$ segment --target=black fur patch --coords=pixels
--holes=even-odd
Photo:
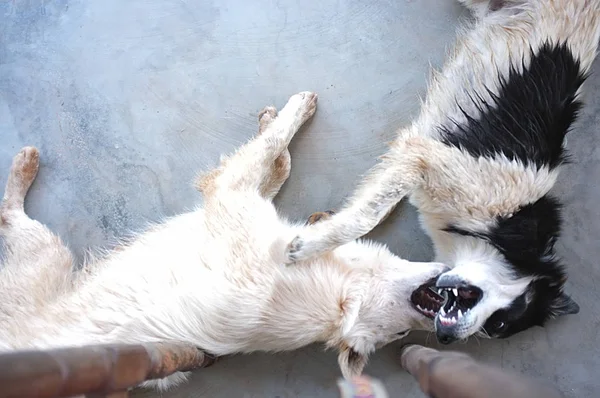
[[[491,244],[499,250],[520,276],[543,276],[555,280],[559,280],[564,277],[563,267],[557,261],[554,250],[554,244],[560,233],[561,225],[561,204],[554,198],[546,194],[536,202],[524,206],[508,218],[499,218],[496,226],[489,231],[486,235]]]
[[[447,227],[444,231],[485,240],[503,255],[513,271],[516,277],[535,277],[525,292],[508,307],[497,311],[487,320],[484,329],[493,337],[506,337],[533,326],[542,325],[550,318],[579,311],[577,304],[562,292],[567,274],[555,255],[554,244],[560,233],[561,222],[560,213],[561,206],[556,199],[546,195],[535,202],[524,206],[511,217],[498,218],[496,225],[488,231],[470,231],[454,226]]]
[[[524,206],[510,217],[499,217],[495,226],[488,231],[469,231],[454,225],[443,229],[447,232],[474,237],[485,240],[497,249],[506,259],[517,277],[522,276],[544,276],[555,280],[559,280],[564,277],[563,267],[559,264],[554,253],[554,244],[560,233],[561,221],[560,212],[561,206],[559,202],[549,195],[545,195],[536,202]]]
[[[477,119],[469,115],[461,109],[467,120],[466,124],[455,123],[441,128],[442,133],[441,140],[447,145],[465,149],[471,156],[492,158],[503,153],[509,160],[519,160],[526,165],[533,164],[539,167],[546,165],[553,168],[566,161],[563,146],[564,138],[577,116],[581,103],[575,95],[587,76],[581,72],[580,61],[575,59],[566,44],[558,45],[545,43],[535,52],[531,49],[532,57],[530,64],[519,72],[512,66],[507,78],[500,76],[500,89],[497,95],[488,90],[494,102],[488,103],[477,94],[472,99],[481,113]]]

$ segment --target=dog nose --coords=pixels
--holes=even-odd
[[[469,285],[469,283],[459,276],[447,273],[442,273],[442,274],[438,279],[436,283],[436,286],[441,287],[446,287],[465,286]]]
[[[451,334],[448,333],[438,332],[436,336],[438,341],[442,344],[445,345],[447,345],[457,340],[456,337]]]

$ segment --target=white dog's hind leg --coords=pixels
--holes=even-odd
[[[262,132],[239,149],[236,153],[222,161],[219,168],[200,178],[198,185],[199,190],[203,192],[206,198],[214,189],[251,190],[260,191],[261,185],[272,172],[272,166],[287,147],[298,129],[315,113],[317,101],[317,95],[309,92],[302,92],[291,97],[286,105],[272,122],[267,124]]]
[[[28,217],[24,210],[25,197],[37,174],[39,163],[39,154],[36,148],[26,146],[14,157],[0,209],[0,236],[4,237],[5,255],[3,267],[0,271],[0,293],[2,297],[0,304],[0,320],[4,317],[21,313],[54,298],[70,285],[73,262],[71,253],[55,235],[42,224]]]
[[[291,156],[287,146],[276,159],[271,166],[270,171],[266,173],[265,177],[261,183],[259,189],[262,197],[268,200],[272,200],[277,194],[290,175],[291,167]],[[259,135],[263,133],[275,120],[277,116],[277,110],[271,106],[267,106],[259,114]]]
[[[515,0],[457,0],[462,4],[471,11],[474,16],[478,19],[481,19],[487,15],[490,11],[494,11],[498,10],[503,7],[506,3],[510,2],[515,3]]]

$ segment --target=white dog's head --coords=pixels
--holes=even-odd
[[[436,318],[436,334],[440,342],[446,344],[479,333],[484,337],[505,338],[534,326],[541,326],[548,320],[562,315],[578,313],[579,306],[563,292],[566,275],[554,251],[554,243],[558,237],[560,228],[559,205],[554,199],[546,196],[534,203],[524,206],[516,213],[508,217],[499,217],[496,223],[486,231],[474,231],[454,226],[447,229],[449,233],[463,235],[462,243],[454,249],[453,269],[439,277],[436,285],[440,293],[445,292],[446,301]]]
[[[341,255],[355,263],[369,262],[369,268],[357,268],[351,271],[346,283],[349,283],[347,300],[343,301],[341,307],[343,314],[341,329],[341,343],[337,344],[339,351],[338,361],[343,374],[347,378],[360,374],[366,364],[369,354],[381,347],[406,336],[412,330],[433,330],[434,326],[433,319],[443,303],[442,298],[433,291],[437,277],[449,268],[440,263],[410,262],[395,256],[384,247],[366,242],[356,242],[338,248],[334,254],[339,256],[338,251],[348,251]],[[350,251],[355,252],[353,257],[345,257]]]
[[[369,355],[378,348],[405,336],[412,330],[433,330],[433,320],[444,300],[433,291],[437,277],[450,268],[440,263],[412,262],[399,258],[382,245],[365,241],[355,241],[337,248],[327,255],[329,266],[334,267],[333,263],[345,272],[342,278],[337,277],[336,282],[343,283],[343,296],[339,298],[340,322],[338,329],[331,334],[328,344],[339,351],[338,361],[343,375],[347,378],[361,374]]]

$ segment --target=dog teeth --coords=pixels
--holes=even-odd
[[[458,317],[459,319],[462,318],[463,315],[461,310],[459,308],[458,311]]]
[[[446,313],[443,307],[440,309],[440,313],[443,315],[446,315]]]
[[[453,294],[456,296],[458,296],[458,291],[455,287],[455,289],[452,289]]]
[[[442,325],[446,326],[453,325],[457,323],[457,321],[456,317],[445,317],[445,316],[440,314],[439,319],[442,324]]]
[[[435,315],[435,311],[434,311],[430,309],[421,307],[418,303],[416,306],[419,311],[426,313],[430,315]]]

